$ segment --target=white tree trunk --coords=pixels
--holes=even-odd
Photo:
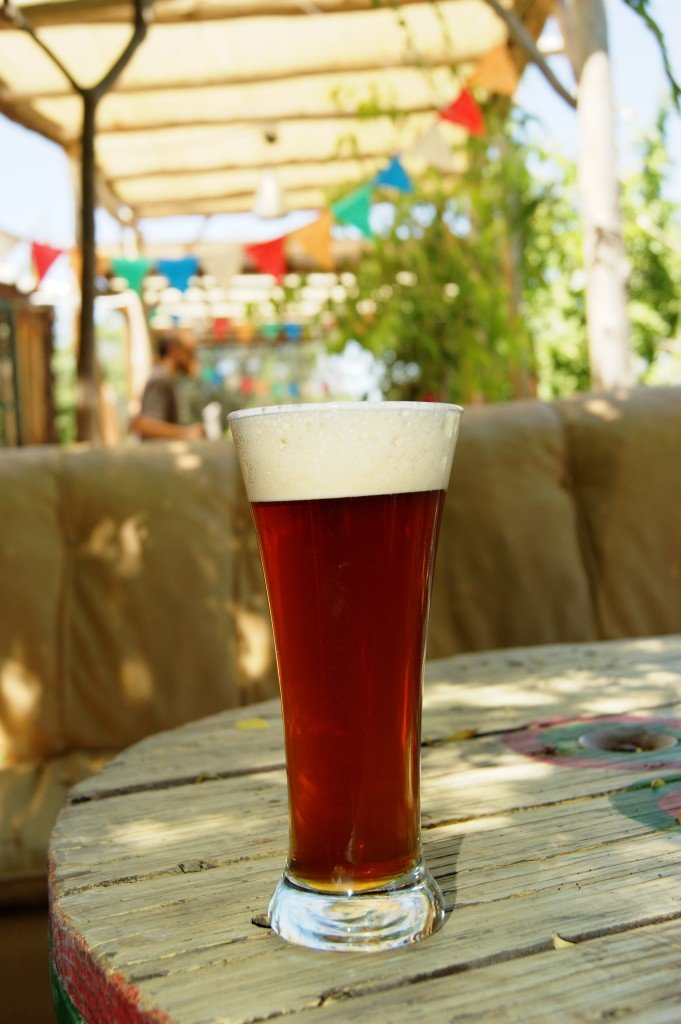
[[[635,381],[634,366],[627,309],[627,266],[623,243],[619,185],[616,168],[615,123],[605,9],[603,0],[563,0],[563,27],[566,45],[578,84],[579,151],[578,172],[586,274],[587,316],[592,384],[596,389],[632,385]]]

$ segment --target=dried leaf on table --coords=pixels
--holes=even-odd
[[[243,731],[262,730],[269,728],[269,724],[265,719],[257,717],[250,717],[252,718],[241,719],[235,722],[235,728]]]

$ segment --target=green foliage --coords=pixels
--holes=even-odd
[[[73,352],[65,347],[59,347],[54,350],[52,361],[52,370],[54,379],[55,399],[55,417],[57,437],[60,444],[65,445],[75,443],[76,439],[76,361]]]
[[[640,374],[645,381],[659,379],[659,362],[679,338],[681,323],[679,300],[681,293],[681,219],[678,206],[664,197],[664,187],[670,167],[667,145],[668,110],[663,108],[659,114],[653,131],[642,139],[639,147],[640,169],[625,182],[623,201],[626,248],[630,266],[629,285],[629,309],[634,347],[640,361]]]
[[[518,274],[522,269],[526,239],[538,199],[529,173],[513,151],[513,143],[494,132],[493,141],[471,143],[471,167],[452,189],[434,172],[420,183],[415,196],[397,198],[393,224],[384,237],[378,237],[361,259],[357,272],[357,286],[350,303],[338,310],[338,341],[354,337],[388,364],[387,389],[389,397],[416,398],[424,395],[469,400],[482,396],[498,400],[513,397],[519,379],[531,371],[533,362],[530,339],[520,316]]]
[[[469,142],[470,169],[453,185],[433,173],[420,184],[416,196],[399,198],[392,228],[360,258],[354,295],[338,313],[338,342],[353,337],[388,363],[387,389],[390,398],[417,398],[428,395],[454,400],[502,400],[535,390],[544,399],[565,396],[590,387],[582,235],[577,202],[576,170],[573,163],[551,155],[528,141],[527,125],[516,112],[506,123],[491,117],[486,138]],[[639,148],[640,169],[625,183],[622,200],[626,249],[630,267],[630,322],[640,376],[646,382],[674,379],[669,370],[680,328],[679,297],[681,290],[681,228],[678,206],[663,197],[669,169],[666,139],[667,111],[663,111]]]
[[[528,239],[523,286],[523,318],[533,338],[538,368],[538,395],[545,400],[568,396],[576,391],[588,390],[590,383],[582,236],[577,205],[576,169],[570,161],[552,157],[542,151],[528,147],[527,156],[537,175],[546,180],[546,198],[535,210],[532,236]]]
[[[675,377],[662,375],[681,328],[679,301],[681,290],[681,223],[678,205],[664,198],[664,189],[670,170],[667,142],[668,109],[662,109],[652,130],[638,143],[638,169],[625,181],[622,193],[622,211],[625,247],[629,268],[628,293],[632,343],[637,359],[639,378],[644,382],[679,379],[679,369]],[[539,393],[546,399],[589,388],[589,378],[582,240],[577,203],[576,169],[571,163],[554,159],[555,176],[551,205],[540,209],[534,225],[537,233],[528,255],[531,262],[537,261],[542,272],[525,282],[525,317],[534,338],[539,368]]]

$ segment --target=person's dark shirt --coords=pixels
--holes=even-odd
[[[140,415],[174,424],[180,424],[178,397],[175,378],[163,367],[159,366],[153,369],[149,379],[144,389],[141,401]]]

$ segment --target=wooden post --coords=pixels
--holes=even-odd
[[[80,157],[80,242],[82,263],[81,280],[82,291],[81,300],[79,342],[77,365],[77,440],[99,440],[101,433],[99,424],[94,322],[94,278],[96,258],[95,215],[96,194],[95,121],[98,102],[112,87],[146,36],[153,0],[131,0],[131,7],[134,18],[133,31],[126,45],[118,58],[96,85],[86,88],[78,83],[56,53],[51,50],[19,8],[4,0],[0,13],[17,28],[27,33],[53,63],[59,68],[74,92],[83,99],[83,112]]]
[[[578,169],[581,215],[584,239],[587,300],[587,318],[592,384],[596,389],[634,385],[635,377],[627,307],[627,267],[623,241],[619,183],[616,171],[615,125],[606,18],[603,0],[562,0],[563,28],[567,49],[578,85],[579,150]]]
[[[83,103],[83,117],[81,143],[80,238],[81,254],[81,298],[79,340],[77,363],[77,436],[79,440],[100,441],[101,437],[98,409],[94,316],[94,286],[96,251],[95,230],[95,153],[94,149],[97,97],[93,90],[83,90],[81,94]]]
[[[153,0],[133,0],[134,30],[124,50],[102,79],[94,87],[78,89],[83,100],[83,123],[81,153],[81,213],[82,287],[77,375],[77,438],[82,441],[101,440],[101,429],[98,412],[98,389],[94,323],[94,279],[96,259],[96,247],[94,217],[96,196],[95,191],[96,168],[95,163],[95,121],[98,102],[113,86],[146,35]]]

